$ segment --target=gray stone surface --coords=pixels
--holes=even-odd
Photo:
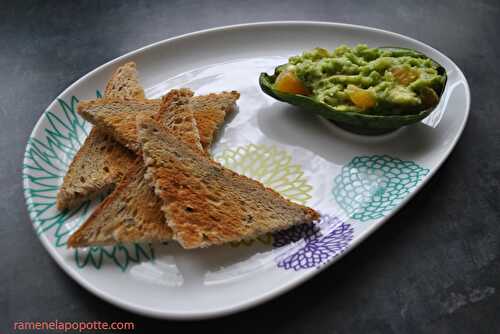
[[[500,3],[493,1],[303,1],[238,1],[195,1],[155,2],[117,1],[72,3],[67,1],[4,1],[0,3],[0,248],[0,332],[9,333],[14,320],[135,320],[138,332],[155,329],[170,331],[194,330],[205,333],[218,331],[236,333],[266,332],[281,333],[500,333],[500,107],[500,43]],[[52,260],[33,232],[24,204],[21,182],[21,162],[28,135],[45,108],[66,87],[92,69],[124,53],[165,38],[205,28],[245,22],[286,19],[336,21],[367,25],[400,32],[428,43],[451,57],[463,70],[471,85],[472,97],[471,115],[463,136],[448,160],[419,194],[380,230],[342,260],[302,286],[283,296],[256,308],[230,317],[198,323],[182,323],[152,320],[125,312],[98,299],[70,279]]]

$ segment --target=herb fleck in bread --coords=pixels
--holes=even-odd
[[[64,178],[63,183],[57,195],[56,204],[59,210],[74,207],[102,192],[112,189],[124,175],[136,156],[103,132],[93,128],[72,161]],[[139,82],[135,63],[129,62],[118,68],[111,77],[105,89],[105,97],[112,98],[133,98],[140,99],[144,98],[144,91]]]
[[[138,159],[131,170],[119,185],[98,207],[88,219],[71,237],[68,242],[68,247],[80,247],[121,243],[167,241],[171,239],[172,232],[165,221],[165,217],[161,209],[162,202],[155,194],[148,181],[145,181],[145,168],[142,159]],[[192,93],[190,90],[182,89],[172,91],[163,98],[160,110],[155,117],[160,123],[174,135],[183,140],[193,149],[203,154],[195,121],[194,114],[198,114],[200,120],[211,113],[209,109],[203,109],[205,113],[198,113],[200,104],[194,108],[190,105]],[[226,99],[224,93],[211,96],[210,101],[220,101],[217,110],[225,110],[230,113],[234,107],[234,102]],[[225,119],[223,117],[220,122],[209,128],[215,131]],[[209,134],[209,129],[204,131]]]
[[[163,129],[159,123],[149,118],[138,118],[138,132],[142,147],[144,159],[147,169],[146,175],[154,186],[156,195],[163,200],[162,210],[165,214],[166,220],[173,231],[173,236],[183,247],[188,249],[254,238],[263,234],[287,228],[295,224],[308,223],[319,218],[319,214],[314,210],[287,200],[277,193],[258,182],[224,168],[207,157],[196,152]]]

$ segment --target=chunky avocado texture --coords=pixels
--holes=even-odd
[[[446,72],[443,67],[423,54],[411,49],[391,47],[370,48],[363,44],[353,47],[341,46],[331,52],[322,48],[318,48],[290,58],[288,63],[277,67],[273,75],[261,73],[259,83],[265,93],[281,101],[289,103],[319,114],[326,118],[351,131],[367,134],[374,134],[388,132],[419,121],[428,116],[438,103],[446,83]],[[309,93],[308,95],[293,94],[276,89],[276,80],[283,71],[292,71]],[[362,104],[356,94],[361,95]]]

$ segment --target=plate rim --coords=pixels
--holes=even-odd
[[[440,168],[449,156],[461,137],[469,117],[471,101],[469,84],[463,72],[452,59],[433,47],[427,44],[408,36],[383,29],[360,25],[336,22],[297,20],[280,20],[276,21],[263,21],[221,26],[204,29],[175,36],[158,41],[128,52],[109,61],[97,67],[78,79],[61,92],[44,110],[31,131],[26,144],[23,159],[22,176],[24,173],[30,139],[38,132],[44,118],[44,114],[55,106],[60,98],[93,75],[107,67],[130,57],[146,52],[151,49],[179,40],[214,32],[218,32],[263,26],[290,25],[318,26],[336,28],[346,28],[374,32],[387,35],[408,41],[417,45],[429,48],[450,62],[458,72],[465,85],[465,117],[456,135],[448,149],[443,155],[444,157],[399,205],[397,209],[387,215],[371,228],[366,229],[353,241],[346,250],[324,265],[315,270],[307,272],[287,282],[251,299],[242,301],[236,304],[222,307],[202,312],[185,312],[161,311],[127,302],[104,291],[87,280],[73,268],[66,263],[62,257],[50,243],[45,235],[37,235],[43,246],[63,271],[84,288],[98,297],[118,307],[137,314],[160,319],[183,320],[199,320],[219,317],[243,311],[268,301],[293,289],[299,285],[311,279],[331,265],[339,260],[381,227],[397,212],[402,208],[421,190]],[[22,182],[26,208],[30,205],[31,200],[28,196],[26,190],[29,189],[28,179],[23,177]],[[33,229],[36,229],[33,223],[36,219],[29,213],[30,222]]]

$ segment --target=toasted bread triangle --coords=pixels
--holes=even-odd
[[[137,156],[118,143],[111,137],[97,128],[93,128],[72,161],[65,176],[57,196],[56,205],[59,210],[75,207],[101,193],[112,189],[122,178]],[[123,99],[127,98],[144,99],[144,91],[139,83],[135,62],[128,62],[117,69],[107,83],[104,96],[108,98],[116,98]]]
[[[314,210],[287,200],[271,189],[265,187],[260,183],[223,167],[207,157],[198,153],[169,133],[155,120],[141,117],[138,121],[138,133],[147,170],[146,176],[154,186],[156,195],[163,201],[162,208],[168,224],[173,229],[173,237],[186,249],[203,247],[254,238],[260,235],[284,229],[296,224],[307,223],[319,218],[319,214]]]

